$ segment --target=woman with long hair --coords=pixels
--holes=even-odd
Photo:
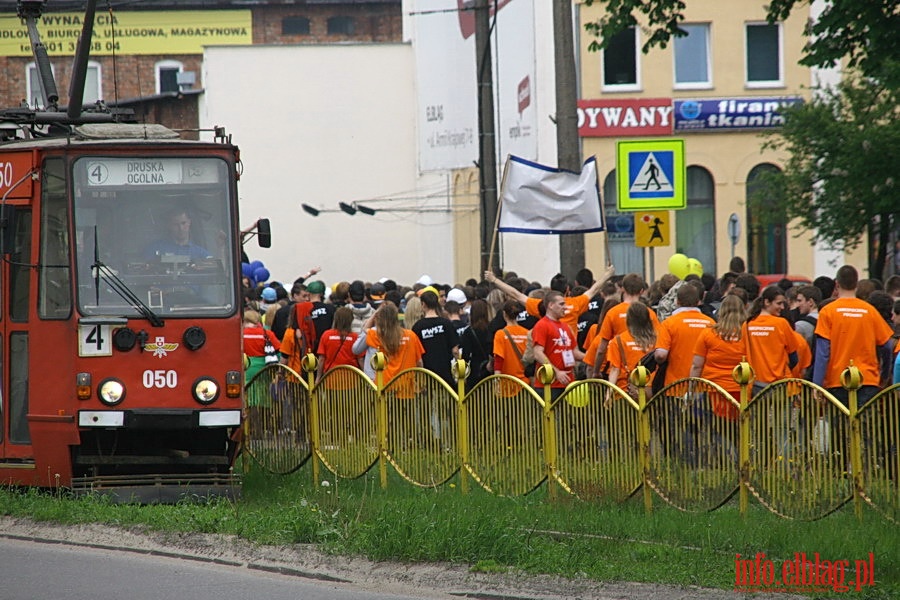
[[[616,336],[610,343],[607,355],[610,365],[607,380],[623,389],[628,389],[628,378],[631,372],[639,363],[642,357],[651,351],[655,350],[657,334],[649,309],[641,302],[633,302],[628,308],[626,314],[626,331]],[[650,380],[646,388],[648,394],[650,390]]]
[[[401,324],[407,329],[412,330],[413,326],[421,319],[424,317],[425,309],[419,297],[414,295],[407,299],[402,319],[403,323]]]
[[[339,365],[345,365],[358,367],[360,355],[355,354],[352,349],[358,334],[352,332],[353,312],[349,307],[343,306],[336,309],[333,319],[332,328],[325,331],[319,341],[318,352],[317,381],[327,371]]]
[[[477,299],[472,302],[469,317],[469,325],[460,337],[461,354],[470,368],[466,381],[467,389],[471,389],[477,383],[491,374],[493,367],[491,359],[493,351],[493,340],[489,328],[491,318],[489,306],[485,300]]]
[[[754,301],[749,310],[747,320],[743,326],[743,333],[746,340],[748,361],[755,372],[754,393],[772,382],[792,377],[791,369],[798,363],[797,351],[798,345],[794,331],[788,320],[782,317],[786,304],[783,290],[777,286],[768,286]]]
[[[716,324],[702,332],[695,345],[693,362],[690,377],[701,377],[722,387],[737,401],[740,396],[740,387],[735,381],[732,374],[734,369],[747,356],[746,341],[743,333],[743,326],[747,315],[744,303],[738,295],[729,294],[723,299],[718,312],[718,320]],[[722,399],[713,398],[713,413],[732,422],[738,419],[738,409]]]
[[[384,385],[390,382],[400,371],[415,367],[421,367],[424,350],[417,336],[412,331],[401,326],[397,307],[392,302],[383,302],[364,326],[366,344],[385,355],[386,363],[384,371]]]

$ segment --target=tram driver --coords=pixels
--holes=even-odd
[[[179,207],[168,212],[166,221],[167,235],[153,242],[147,247],[146,256],[148,260],[159,260],[166,255],[187,257],[187,261],[191,263],[213,257],[211,253],[205,248],[191,241],[191,233],[192,219],[186,209]]]

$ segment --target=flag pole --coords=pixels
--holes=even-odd
[[[595,182],[598,192],[598,198],[600,198],[600,211],[604,228],[603,231],[603,236],[607,267],[612,265],[609,241],[608,232],[608,224],[604,209],[604,201],[603,197],[600,193],[599,184],[599,169],[597,169],[595,175],[596,179]]]
[[[498,236],[499,222],[502,209],[502,201],[506,189],[509,159],[510,155],[508,153],[506,160],[501,181],[500,193],[499,193],[497,202],[498,204],[490,248],[489,256],[488,271],[493,271],[493,259]]]

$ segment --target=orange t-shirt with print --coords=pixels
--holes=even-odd
[[[759,382],[766,384],[792,377],[788,359],[789,354],[798,350],[798,345],[794,330],[786,319],[764,313],[745,323],[743,327],[743,335],[746,340],[748,351],[748,360],[755,371],[755,379]]]
[[[667,385],[677,380],[689,377],[694,355],[693,350],[699,337],[702,332],[715,324],[714,320],[696,309],[678,309],[671,316],[661,323],[658,329],[657,348],[668,351],[667,366],[665,376],[665,384]]]
[[[524,367],[519,357],[524,354],[527,344],[528,330],[520,325],[513,324],[495,332],[493,345],[494,355],[502,359],[502,367],[499,373],[515,377],[528,385],[529,381],[524,372]],[[500,381],[500,392],[505,397],[510,397],[517,394],[521,387],[509,381]]]
[[[840,375],[849,365],[851,360],[860,371],[863,379],[863,385],[880,385],[880,366],[876,348],[886,343],[893,334],[892,329],[876,310],[865,301],[855,298],[838,298],[824,307],[820,312],[815,331],[815,335],[831,341],[830,357],[826,368],[823,387],[828,388],[841,387]]]
[[[708,328],[702,332],[696,342],[693,354],[704,358],[705,362],[700,377],[718,385],[727,391],[738,402],[740,398],[740,386],[734,381],[733,370],[746,356],[746,348],[745,339],[735,340],[726,340],[720,337],[714,329]],[[732,421],[737,421],[739,414],[739,408],[715,394],[712,398],[712,407],[714,414]]]

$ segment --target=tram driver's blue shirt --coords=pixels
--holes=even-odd
[[[210,257],[211,253],[205,248],[191,242],[184,245],[178,244],[171,240],[159,240],[150,244],[145,253],[146,259],[150,261],[159,260],[166,255],[187,256],[191,262],[205,259]]]

